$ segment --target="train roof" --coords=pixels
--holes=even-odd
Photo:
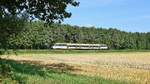
[[[80,45],[87,46],[85,45],[90,46],[88,45],[97,46],[106,46],[106,44],[86,44],[74,43],[55,43],[55,45]]]

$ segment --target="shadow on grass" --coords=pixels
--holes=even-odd
[[[55,80],[56,78],[50,75],[51,74],[56,74],[54,75],[59,74],[57,75],[61,74],[65,74],[71,77],[74,76],[72,77],[76,76],[76,74],[72,74],[69,72],[79,70],[81,69],[77,69],[73,66],[68,65],[63,63],[51,64],[43,64],[39,61],[26,61],[24,60],[18,61],[7,59],[1,59],[0,57],[0,84],[1,82],[2,81],[3,83],[2,84],[6,84],[10,83],[11,80],[14,81],[15,81],[20,84],[26,84],[27,80],[28,82],[28,77],[33,76],[39,76],[43,78],[47,78],[47,77]],[[9,79],[10,79],[10,80],[6,80]],[[3,79],[4,77],[4,81]],[[2,80],[1,79],[2,77]]]
[[[78,69],[73,66],[68,65],[63,63],[53,64],[49,64],[45,65],[43,64],[39,61],[17,61],[5,59],[0,59],[0,66],[3,62],[3,64],[11,66],[12,69],[11,70],[15,73],[20,73],[21,75],[17,75],[15,74],[13,78],[12,76],[12,80],[14,80],[18,82],[20,84],[28,84],[28,82],[30,83],[32,80],[30,82],[28,81],[28,77],[31,76],[31,77],[35,75],[35,76],[37,75],[41,77],[47,77],[53,80],[55,84],[94,84],[92,83],[99,84],[129,84],[123,81],[111,80],[102,79],[104,78],[91,77],[80,75],[72,74],[69,72],[74,71],[78,71],[81,69]],[[8,82],[1,83],[4,84],[8,84],[13,81],[10,81],[9,83],[9,79]],[[26,76],[22,76],[22,73],[23,74],[27,75],[27,78]],[[44,84],[48,84],[50,83],[46,83]],[[44,80],[41,81],[44,82]],[[38,82],[40,82],[39,80]],[[61,74],[63,75],[60,75]]]
[[[80,69],[75,69],[74,66],[71,66],[63,63],[53,64],[47,64],[45,65],[40,63],[42,62],[38,61],[17,61],[5,59],[0,59],[0,64],[4,63],[11,66],[11,67],[14,72],[23,74],[32,75],[47,76],[47,73],[67,73],[71,71],[79,70]]]

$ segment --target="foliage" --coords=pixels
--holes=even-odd
[[[110,29],[97,28],[93,27],[83,27],[73,26],[67,25],[53,24],[50,26],[44,26],[44,23],[40,22],[36,22],[30,23],[26,22],[24,28],[23,28],[24,30],[20,33],[16,35],[17,34],[13,34],[9,37],[8,44],[8,48],[13,49],[50,49],[53,44],[56,43],[61,43],[65,42],[70,43],[93,43],[106,44],[108,45],[110,49],[150,49],[150,33],[142,33],[136,32],[134,33],[121,31],[119,30],[110,28]]]
[[[15,16],[7,16],[9,17],[1,18],[0,19],[0,47],[6,50],[8,46],[8,39],[12,34],[17,35],[21,30],[22,32],[24,24],[26,21],[25,17],[21,17],[19,18]]]
[[[30,20],[38,19],[44,21],[48,23],[56,22],[60,22],[65,18],[67,18],[71,16],[71,13],[67,12],[66,9],[68,5],[74,6],[78,6],[79,4],[80,3],[74,0],[0,0],[0,17],[15,16],[13,15],[21,16],[25,14],[27,15]]]
[[[62,19],[69,18],[71,15],[71,13],[67,12],[66,9],[68,5],[74,6],[78,6],[79,4],[80,3],[74,0],[7,0],[0,0],[0,38],[0,47],[6,50],[8,47],[8,38],[13,35],[14,37],[22,31],[26,31],[24,29],[24,23],[28,21],[38,20],[43,21],[47,23],[60,22],[64,20]],[[29,39],[26,43],[26,46],[30,46],[32,44],[28,44]],[[34,44],[36,45],[40,45],[39,42]],[[42,39],[39,41],[43,41]]]

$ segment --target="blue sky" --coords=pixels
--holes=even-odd
[[[150,0],[77,0],[80,2],[80,6],[78,7],[69,7],[67,10],[71,12],[72,12],[72,17],[68,19],[65,20],[64,23],[73,25],[84,26],[93,26],[98,27],[111,28],[109,27],[115,28],[126,31],[133,32],[150,32]]]

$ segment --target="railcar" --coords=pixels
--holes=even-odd
[[[105,44],[83,44],[69,43],[57,43],[53,45],[52,48],[55,49],[78,49],[81,50],[79,49],[84,50],[104,50],[108,49],[108,46]]]

